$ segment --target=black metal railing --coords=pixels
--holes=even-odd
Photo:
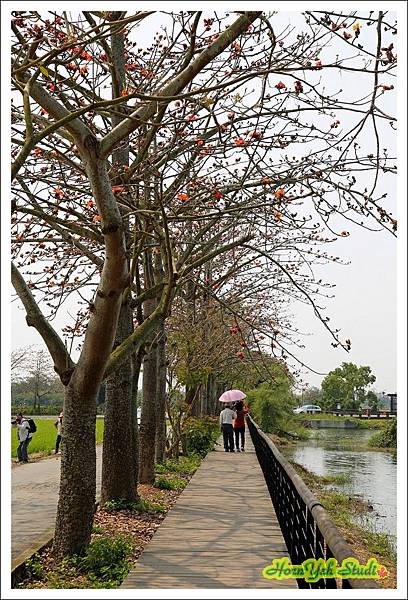
[[[310,558],[323,559],[335,558],[339,565],[347,558],[358,558],[334,524],[325,510],[293,468],[249,415],[247,422],[258,460],[262,469],[270,495],[289,554],[292,564],[297,565]],[[343,579],[325,578],[315,582],[307,582],[299,577],[297,581],[299,588],[358,588],[369,589],[378,588],[376,581],[372,579]]]

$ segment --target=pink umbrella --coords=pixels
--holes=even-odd
[[[226,403],[235,402],[243,399],[247,397],[246,396],[242,391],[234,389],[235,390],[228,390],[221,395],[219,399],[220,402]]]

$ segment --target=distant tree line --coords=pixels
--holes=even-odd
[[[313,386],[304,389],[301,394],[297,396],[298,405],[312,404],[320,406],[324,410],[336,410],[339,405],[341,409],[358,409],[369,408],[372,410],[377,410],[381,408],[390,409],[390,400],[380,396],[369,388],[377,379],[369,366],[358,366],[352,363],[343,362],[341,366],[329,372],[323,380],[320,388]]]

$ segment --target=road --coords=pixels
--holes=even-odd
[[[54,527],[57,507],[60,470],[60,455],[37,462],[19,465],[12,468],[12,482],[11,519],[12,531],[11,535],[12,545],[12,561],[16,560],[20,555],[34,546],[38,540]],[[97,489],[99,490],[101,477],[102,445],[97,445]]]

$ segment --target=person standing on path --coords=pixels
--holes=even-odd
[[[28,446],[32,438],[32,435],[30,431],[30,426],[27,420],[23,416],[20,412],[16,417],[15,422],[17,429],[17,434],[19,442],[19,445],[17,449],[18,463],[28,463]]]
[[[241,452],[245,452],[245,417],[248,412],[248,410],[244,405],[243,401],[238,401],[234,406],[236,413],[236,418],[234,419],[233,426],[235,437],[235,443],[236,451],[239,452],[240,450],[239,440],[241,437]]]
[[[221,411],[219,420],[222,433],[223,437],[224,448],[226,452],[234,452],[234,443],[233,422],[236,417],[236,413],[229,407],[231,406],[227,406]]]
[[[54,424],[57,430],[57,434],[55,448],[55,454],[58,454],[59,450],[59,447],[62,440],[63,426],[63,411],[61,411],[56,422]]]

